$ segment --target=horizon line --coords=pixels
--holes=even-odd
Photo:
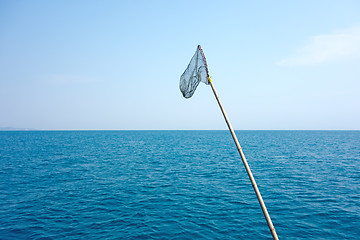
[[[228,129],[46,129],[14,128],[0,128],[0,131],[228,131]],[[360,129],[233,129],[236,131],[360,131]]]

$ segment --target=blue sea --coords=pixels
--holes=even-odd
[[[0,239],[198,239],[272,239],[261,209],[229,131],[1,131],[0,136]],[[360,239],[360,131],[236,131],[239,139],[280,239]]]

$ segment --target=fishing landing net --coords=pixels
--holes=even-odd
[[[208,85],[210,84],[216,99],[222,112],[229,129],[239,153],[243,163],[253,187],[267,222],[270,231],[274,240],[278,240],[278,237],[271,219],[261,195],[249,166],[246,159],[236,135],[232,127],[223,107],[208,73],[208,69],[205,57],[200,45],[198,45],[197,49],[189,64],[184,72],[180,78],[180,89],[182,93],[185,98],[190,98],[194,93],[196,89],[200,82],[202,82]]]
[[[197,49],[189,64],[183,74],[181,75],[180,80],[180,85],[179,83],[180,90],[185,98],[191,98],[194,93],[196,89],[200,82],[202,82],[208,85],[209,83],[209,78],[208,69],[205,56],[202,50],[200,45],[198,45]]]

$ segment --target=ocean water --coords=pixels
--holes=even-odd
[[[271,239],[271,235],[235,146],[228,131],[10,131],[2,131],[0,135],[0,239]],[[237,131],[238,137],[263,197],[280,239],[360,239],[360,131]]]

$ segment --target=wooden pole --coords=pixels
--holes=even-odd
[[[243,152],[236,135],[231,125],[224,109],[216,91],[212,82],[210,78],[208,78],[210,84],[224,117],[228,127],[230,131],[237,148],[250,180],[257,197],[266,220],[271,233],[274,240],[278,240],[278,237],[268,212],[257,185]]]

